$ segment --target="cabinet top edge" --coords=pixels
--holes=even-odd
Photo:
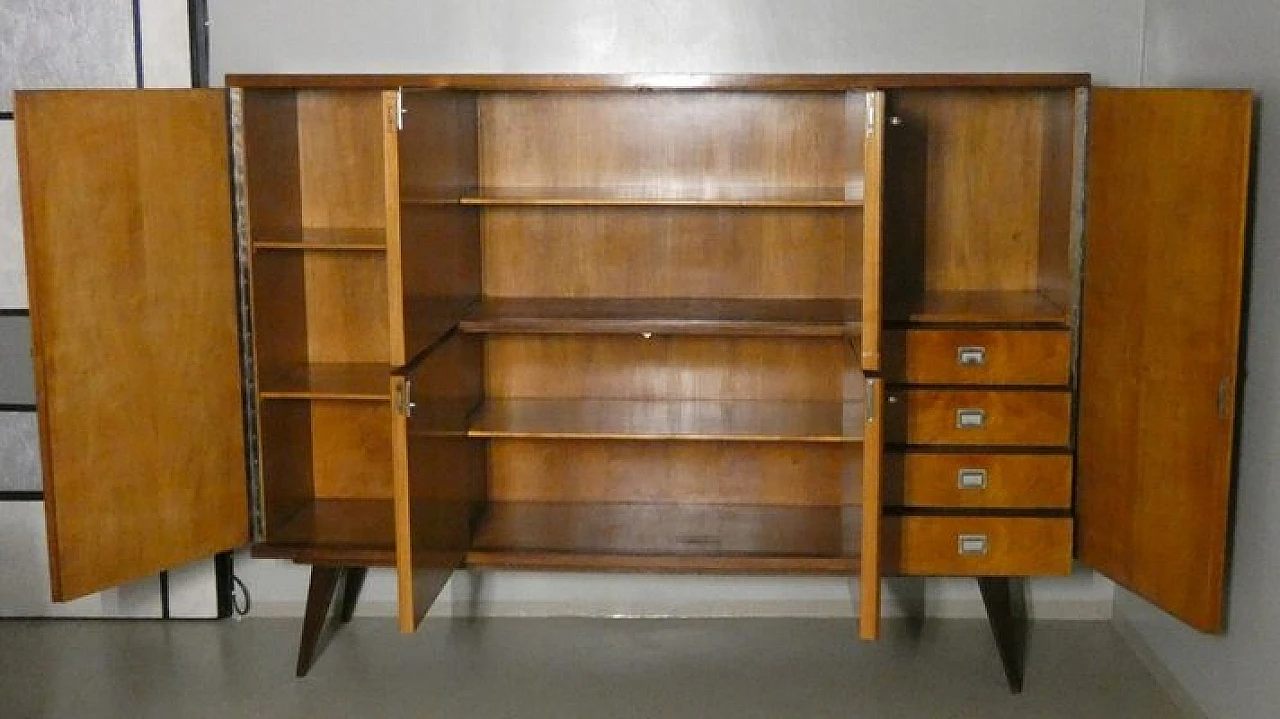
[[[376,89],[407,88],[473,90],[638,90],[687,89],[828,91],[870,89],[945,88],[1068,88],[1089,87],[1092,77],[1086,73],[915,73],[893,74],[717,74],[695,73],[637,73],[633,74],[231,74],[226,77],[226,86],[244,88],[331,88]]]

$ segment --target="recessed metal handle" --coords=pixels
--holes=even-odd
[[[957,551],[959,556],[983,556],[987,555],[989,542],[986,534],[960,534],[957,538]]]
[[[957,488],[961,490],[982,490],[986,489],[988,482],[988,472],[986,469],[974,468],[962,468],[957,471]]]
[[[956,410],[956,416],[955,425],[957,429],[981,429],[985,427],[986,418],[984,409],[978,408],[962,408]]]
[[[970,345],[956,347],[956,363],[960,366],[981,366],[985,365],[986,355],[987,350],[984,346]]]

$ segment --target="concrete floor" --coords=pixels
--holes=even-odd
[[[306,679],[292,676],[300,620],[252,619],[237,622],[81,621],[0,621],[0,715],[6,719],[146,717],[309,717],[624,718],[867,717],[1166,718],[1181,714],[1109,623],[1039,621],[1033,626],[1024,694],[1009,695],[985,621],[932,620],[914,635],[905,624],[889,624],[887,638],[875,644],[856,641],[850,621],[793,619],[669,620],[509,619],[429,620],[416,636],[398,636],[390,619],[357,619],[336,634]]]

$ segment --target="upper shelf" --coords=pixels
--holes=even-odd
[[[252,232],[254,250],[325,250],[386,251],[386,229],[375,227],[347,227],[343,228],[325,227],[268,228],[260,230],[256,229]]]
[[[860,207],[863,203],[862,188],[728,187],[720,188],[637,187],[572,188],[560,187],[483,187],[462,195],[458,202],[464,205],[495,206],[657,206],[690,207],[787,208],[841,208]],[[405,202],[412,202],[412,198],[405,198]]]
[[[856,300],[832,299],[737,299],[491,298],[480,303],[460,324],[463,331],[477,333],[517,333],[550,334],[586,333],[607,334],[680,334],[778,336],[853,337],[861,332],[861,304]]]

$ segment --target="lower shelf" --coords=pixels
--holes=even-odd
[[[394,503],[389,499],[331,499],[314,501],[304,504],[285,521],[273,526],[269,523],[266,541],[255,544],[252,551],[254,557],[289,559],[304,563],[367,566],[395,566]]]
[[[861,507],[795,507],[773,506],[519,502],[490,504],[467,559],[469,565],[495,568],[612,571],[845,574],[859,571]]]
[[[860,570],[861,506],[794,507],[790,506],[733,505],[498,502],[489,504],[477,528],[464,564],[476,568],[749,574],[854,574]],[[393,503],[389,500],[317,500],[302,507],[287,521],[272,529],[267,540],[254,546],[253,556],[290,559],[302,563],[395,566]]]

